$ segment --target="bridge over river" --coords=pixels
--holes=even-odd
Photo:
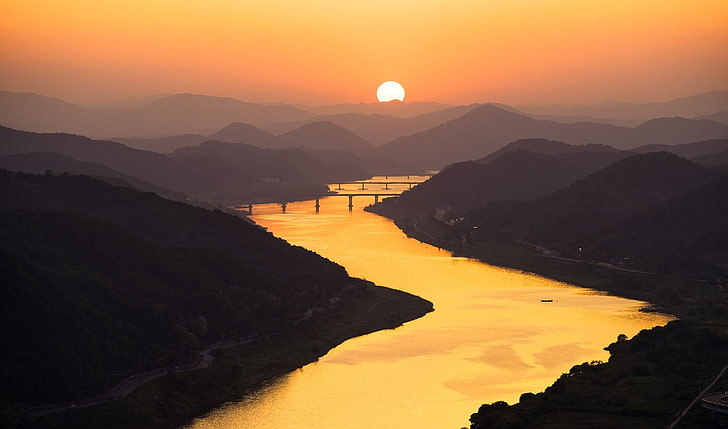
[[[313,198],[317,214],[320,211],[322,198],[337,197],[344,197],[348,198],[348,205],[349,211],[352,211],[354,206],[353,201],[354,197],[373,197],[374,204],[378,203],[381,197],[388,197],[399,196],[404,186],[410,189],[433,175],[428,173],[418,176],[412,176],[420,179],[418,180],[409,176],[399,176],[394,180],[388,180],[388,176],[379,176],[371,179],[374,180],[363,180],[343,182],[337,182],[330,185],[330,189],[335,189],[335,193],[329,194]],[[253,203],[244,203],[233,207],[238,210],[246,211],[248,215],[253,215]],[[282,201],[277,203],[281,206],[281,211],[285,213],[289,201]],[[379,190],[373,190],[371,185],[379,185]],[[392,189],[399,186],[400,190]],[[381,185],[385,185],[382,189]]]
[[[353,197],[374,197],[374,204],[379,202],[380,197],[388,197],[399,196],[400,192],[369,192],[367,193],[358,192],[354,193],[336,193],[314,198],[316,212],[319,213],[321,205],[320,200],[323,198],[348,197],[348,205],[349,211],[353,211]],[[253,213],[253,203],[243,204],[235,206],[235,209],[247,211],[247,214],[252,215]],[[288,202],[276,203],[281,206],[281,211],[285,213]]]
[[[408,185],[408,189],[411,189],[413,185],[416,185],[422,182],[418,181],[353,181],[349,182],[342,182],[337,184],[337,190],[342,190],[342,185],[356,184],[361,186],[360,190],[365,190],[365,185],[385,185],[384,190],[389,190],[389,185]]]

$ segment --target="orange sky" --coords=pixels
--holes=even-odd
[[[3,0],[0,9],[0,90],[41,93],[81,104],[154,94],[188,92],[232,97],[248,101],[314,104],[374,102],[378,83],[394,79],[406,87],[408,101],[437,101],[455,104],[492,101],[513,104],[565,102],[596,102],[608,99],[631,101],[660,101],[728,87],[728,1],[722,0],[228,0]]]

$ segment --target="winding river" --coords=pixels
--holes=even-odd
[[[260,429],[291,428],[338,429],[342,428],[455,429],[469,426],[468,417],[483,403],[498,401],[517,402],[521,393],[541,391],[575,364],[609,358],[604,348],[620,334],[632,336],[640,330],[667,323],[669,316],[637,311],[647,303],[618,298],[522,272],[495,267],[468,259],[452,257],[450,253],[406,237],[391,221],[361,210],[373,202],[373,197],[355,196],[351,212],[345,196],[321,198],[318,214],[313,201],[288,204],[284,214],[280,205],[255,206],[253,220],[279,237],[312,250],[346,267],[350,275],[427,298],[435,304],[435,311],[401,327],[348,340],[314,363],[274,380],[255,393],[221,407],[195,420],[185,429],[250,428]],[[369,184],[366,188],[339,192],[392,192],[393,186]]]

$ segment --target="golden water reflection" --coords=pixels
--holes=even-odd
[[[289,204],[285,214],[278,205],[256,206],[254,220],[281,238],[314,251],[346,267],[349,274],[421,296],[435,303],[435,312],[401,327],[349,340],[314,363],[278,379],[251,396],[218,409],[188,426],[194,429],[221,428],[411,428],[462,428],[482,403],[504,400],[515,403],[522,392],[540,392],[573,365],[587,361],[608,359],[608,353],[602,349],[622,333],[631,337],[642,329],[667,323],[668,316],[637,312],[645,303],[608,296],[521,272],[494,267],[464,258],[453,258],[450,253],[408,238],[388,220],[360,210],[373,201],[370,197],[356,197],[350,213],[346,197],[322,198],[320,214],[315,213],[313,201]],[[549,297],[553,302],[540,302]]]

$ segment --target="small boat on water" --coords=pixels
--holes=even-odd
[[[549,298],[544,298],[540,300],[542,301],[540,302],[548,303],[553,302],[553,299]]]

